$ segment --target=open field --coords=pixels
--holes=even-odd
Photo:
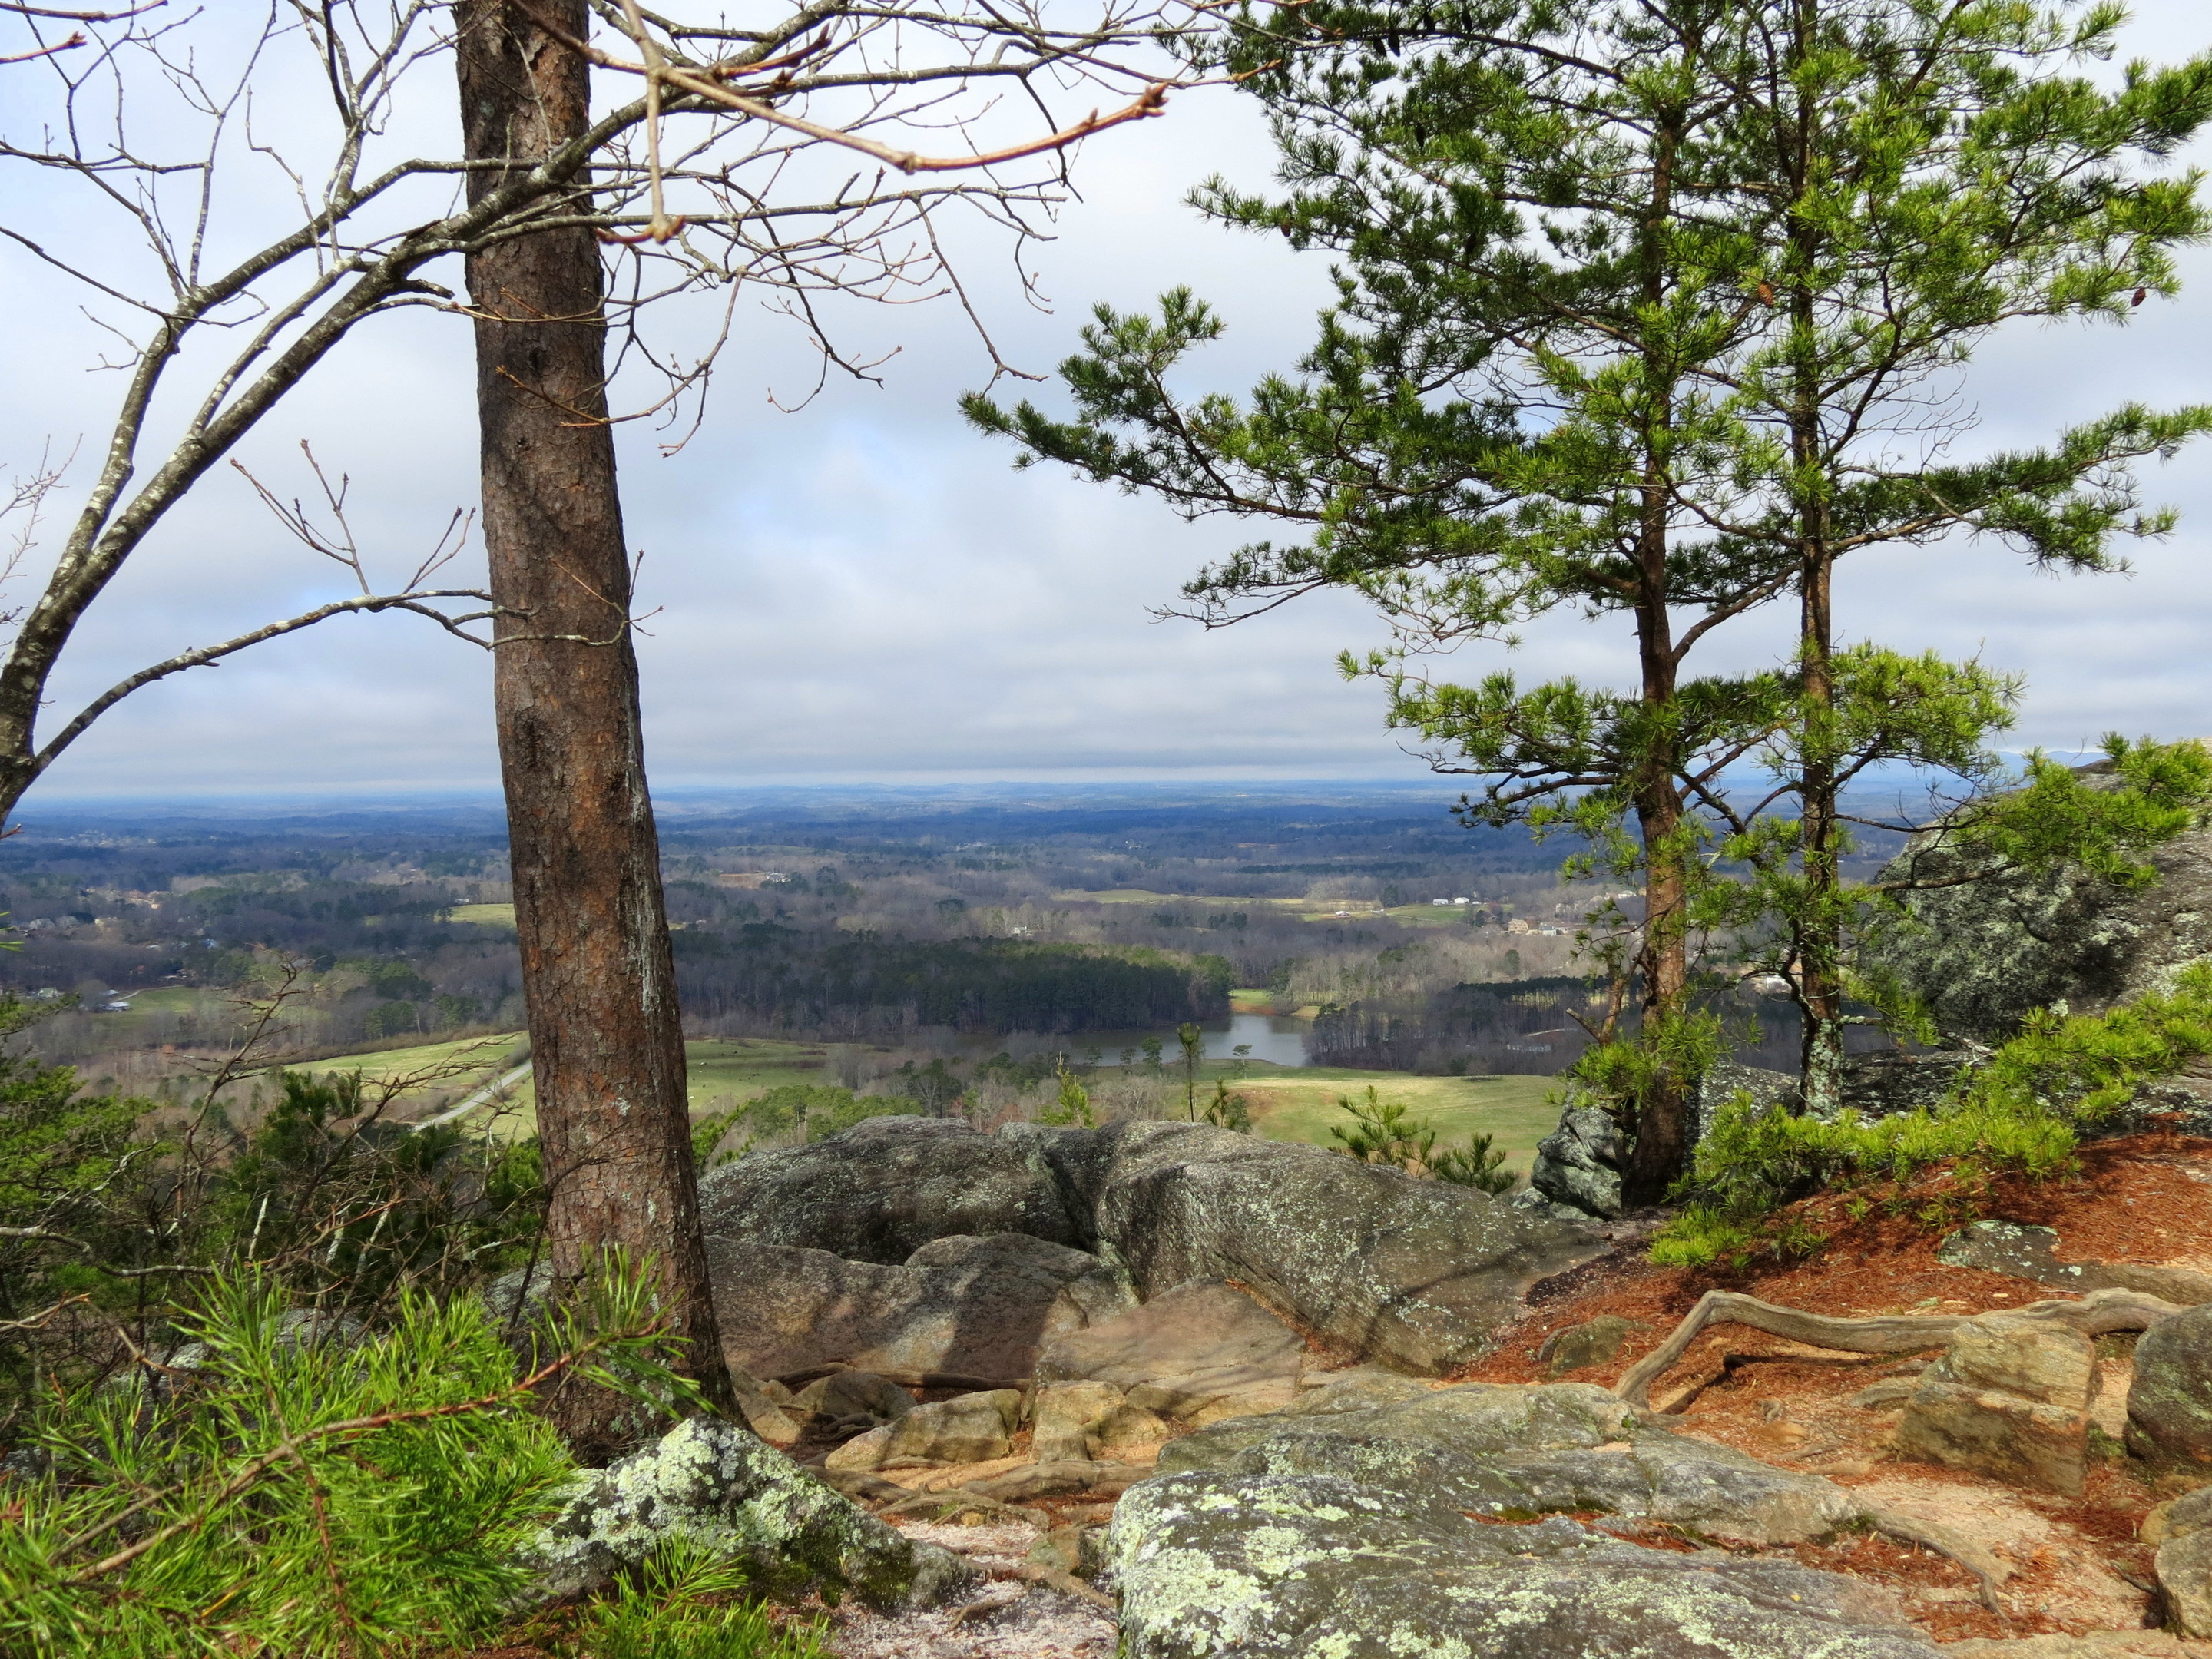
[[[514,908],[511,902],[484,902],[458,905],[446,912],[446,918],[450,921],[497,927],[512,930],[515,927]]]
[[[687,1042],[690,1103],[694,1113],[721,1109],[782,1083],[822,1083],[826,1051],[821,1045],[757,1039]],[[394,1080],[433,1069],[453,1068],[446,1076],[401,1098],[439,1097],[455,1101],[466,1091],[492,1081],[512,1066],[508,1058],[522,1042],[525,1033],[517,1032],[328,1058],[296,1068],[320,1072],[359,1070],[368,1078]],[[502,1134],[526,1135],[535,1129],[532,1088],[526,1076],[512,1088],[497,1131]]]
[[[1444,1142],[1462,1142],[1470,1133],[1487,1133],[1508,1155],[1508,1167],[1525,1176],[1538,1142],[1558,1124],[1558,1108],[1547,1103],[1559,1080],[1549,1076],[1437,1077],[1331,1067],[1266,1068],[1230,1086],[1247,1097],[1257,1132],[1271,1139],[1331,1146],[1330,1127],[1351,1121],[1335,1104],[1339,1096],[1362,1097],[1371,1084],[1385,1101],[1400,1101],[1437,1128]]]
[[[1330,1127],[1350,1121],[1335,1104],[1340,1096],[1360,1097],[1372,1085],[1385,1100],[1402,1102],[1453,1143],[1477,1132],[1490,1133],[1509,1156],[1509,1167],[1525,1176],[1538,1141],[1557,1124],[1557,1107],[1547,1104],[1558,1079],[1543,1076],[1451,1077],[1328,1067],[1280,1067],[1257,1062],[1206,1060],[1198,1068],[1197,1093],[1201,1104],[1220,1078],[1248,1099],[1256,1132],[1270,1139],[1331,1146]],[[686,1044],[692,1112],[721,1109],[782,1084],[825,1082],[823,1045],[765,1039],[696,1041]],[[368,1077],[394,1079],[434,1069],[454,1068],[419,1094],[449,1101],[501,1075],[524,1035],[519,1032],[343,1056],[313,1063],[307,1070],[360,1070]],[[523,1136],[534,1130],[534,1105],[527,1077],[513,1087],[495,1132]]]

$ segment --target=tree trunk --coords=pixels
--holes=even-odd
[[[1676,726],[1666,712],[1676,696],[1678,666],[1669,614],[1672,489],[1664,439],[1672,430],[1678,369],[1668,348],[1647,348],[1644,356],[1650,396],[1637,564],[1636,617],[1647,739],[1652,747],[1639,757],[1632,791],[1645,860],[1645,918],[1636,963],[1642,985],[1640,1041],[1649,1042],[1687,1009],[1688,855],[1681,842],[1685,817],[1678,776],[1680,757]],[[1623,1177],[1623,1199],[1635,1206],[1659,1202],[1686,1163],[1691,1146],[1692,1083],[1662,1067],[1637,1104],[1634,1137]],[[1678,137],[1670,123],[1656,134],[1651,202],[1644,244],[1643,301],[1656,310],[1666,298],[1667,263],[1661,252],[1662,228],[1672,215],[1672,189]]]
[[[1829,458],[1824,453],[1818,332],[1814,299],[1823,234],[1814,215],[1793,213],[1790,217],[1788,291],[1794,362],[1791,454],[1800,562],[1800,865],[1803,883],[1800,913],[1789,921],[1797,969],[1794,993],[1802,1018],[1801,1095],[1803,1109],[1826,1117],[1840,1104],[1844,1031],[1843,986],[1844,901],[1841,877],[1837,729],[1833,671],[1832,579],[1834,559],[1826,485]],[[1812,94],[1800,88],[1784,163],[1794,197],[1813,191],[1819,146]],[[1796,0],[1789,57],[1794,72],[1818,51],[1819,9],[1812,0]]]
[[[602,265],[590,231],[563,228],[503,243],[470,259],[467,276],[476,321],[483,524],[496,622],[495,697],[518,932],[550,1210],[550,1256],[557,1282],[572,1282],[611,1247],[654,1260],[664,1305],[689,1347],[680,1364],[722,1410],[733,1406],[708,1285],[689,1126],[686,1073],[652,811],[643,764],[636,662],[628,626],[630,585],[606,402]],[[465,0],[457,10],[459,79],[466,156],[530,163],[586,125],[588,66],[534,20],[583,39],[590,24],[586,0]],[[495,186],[496,169],[469,173],[472,197]]]

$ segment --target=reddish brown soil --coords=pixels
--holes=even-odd
[[[1808,1200],[1790,1212],[1826,1240],[1805,1260],[1755,1259],[1741,1271],[1656,1267],[1629,1246],[1537,1290],[1531,1308],[1487,1358],[1460,1373],[1462,1380],[1614,1382],[1631,1364],[1657,1345],[1706,1290],[1726,1287],[1806,1311],[1843,1316],[1914,1311],[1982,1312],[2063,1294],[2020,1279],[1938,1263],[1935,1246],[1950,1229],[1981,1215],[2048,1226],[2059,1233],[2059,1259],[2212,1267],[2212,1141],[2159,1133],[2083,1148],[2077,1173],[2040,1183],[2010,1177],[1966,1188],[1941,1171],[1905,1188],[1877,1188]],[[1913,1618],[1940,1640],[2082,1632],[2082,1574],[2148,1590],[2152,1551],[2136,1540],[2142,1517],[2159,1501],[2203,1481],[2170,1476],[2163,1484],[2108,1443],[2079,1500],[2014,1490],[1960,1472],[1895,1462],[1886,1438],[1897,1416],[1850,1406],[1850,1398],[1879,1377],[1914,1369],[1911,1357],[1825,1355],[1740,1326],[1720,1326],[1701,1337],[1651,1391],[1662,1407],[1711,1377],[1680,1410],[1681,1431],[1735,1446],[1778,1466],[1821,1474],[1848,1486],[1907,1481],[1929,1503],[2002,1504],[2031,1528],[2038,1516],[2081,1536],[2031,1551],[2002,1589],[2009,1616],[2000,1619],[1974,1601],[1972,1577],[1944,1558],[1881,1538],[1853,1536],[1790,1552],[1805,1563],[1878,1581],[1903,1594]],[[1644,1324],[1614,1360],[1551,1378],[1534,1356],[1550,1333],[1605,1314]],[[2124,1389],[2127,1339],[2105,1339],[2112,1376]],[[2084,1546],[2098,1560],[2086,1569],[2076,1559]]]

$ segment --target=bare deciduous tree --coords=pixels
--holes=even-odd
[[[1072,24],[1042,0],[823,0],[757,28],[681,22],[628,0],[270,1],[253,28],[228,15],[71,14],[7,5],[32,38],[10,83],[11,126],[45,118],[36,138],[0,134],[0,164],[46,174],[49,187],[0,214],[0,241],[62,276],[114,341],[123,392],[61,548],[0,662],[0,814],[109,708],[155,681],[349,611],[412,611],[493,648],[557,1272],[574,1274],[611,1243],[660,1255],[668,1299],[703,1355],[714,1346],[689,1148],[684,1072],[638,722],[629,564],[616,498],[611,426],[626,417],[690,418],[749,287],[811,331],[828,369],[871,370],[831,339],[823,300],[954,298],[984,333],[939,239],[943,211],[973,210],[1020,239],[1039,233],[1078,140],[1163,108],[1159,35],[1186,0],[1067,0]],[[346,566],[360,592],[134,672],[44,737],[39,714],[60,655],[106,587],[173,509],[363,322],[420,307],[471,318],[478,337],[489,586],[435,586],[459,549],[451,532],[406,582],[378,590],[331,485],[313,512],[255,483],[289,532]],[[458,155],[425,145],[418,74],[459,40],[466,146]],[[642,330],[656,301],[703,289],[725,301],[711,343],[690,356]],[[617,415],[608,383],[627,362],[648,377],[635,408]],[[1072,120],[1054,110],[1059,96],[1103,88],[1121,103]],[[24,512],[53,499],[58,469],[25,485]],[[591,72],[622,97],[591,106]],[[466,299],[440,264],[467,261]],[[312,118],[298,105],[311,86],[327,107]]]

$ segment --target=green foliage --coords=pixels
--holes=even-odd
[[[1054,1102],[1041,1113],[1039,1121],[1048,1125],[1076,1127],[1089,1128],[1096,1127],[1096,1119],[1087,1091],[1075,1075],[1063,1066],[1057,1072],[1057,1091]]]
[[[1945,1103],[1868,1122],[1847,1110],[1832,1121],[1790,1114],[1778,1105],[1761,1110],[1741,1093],[1717,1111],[1684,1188],[1696,1200],[1654,1241],[1653,1261],[1697,1266],[1735,1255],[1767,1233],[1761,1222],[1777,1208],[1820,1187],[1870,1182],[1906,1182],[1938,1164],[1952,1164],[1954,1184],[1971,1190],[1999,1173],[2042,1180],[2073,1169],[2080,1131],[2108,1117],[2144,1083],[2171,1074],[2193,1057],[2212,1053],[2212,964],[2183,969],[2170,993],[2152,993],[2103,1015],[2066,1018],[2042,1010]]]
[[[135,1122],[152,1103],[117,1096],[84,1094],[72,1067],[49,1066],[0,1046],[0,1226],[56,1225],[113,1174],[130,1140]],[[0,994],[0,1044],[5,1044],[51,1011]]]
[[[738,1600],[748,1587],[742,1570],[689,1540],[666,1542],[648,1559],[635,1579],[625,1578],[611,1596],[592,1606],[580,1623],[573,1644],[563,1650],[574,1659],[822,1659],[822,1625],[780,1626],[757,1606]]]
[[[1189,517],[1221,513],[1275,529],[1186,584],[1192,614],[1228,623],[1320,586],[1369,599],[1399,635],[1394,647],[1345,665],[1383,684],[1392,725],[1417,734],[1433,765],[1480,780],[1464,815],[1588,836],[1589,866],[1647,882],[1642,929],[1592,930],[1599,961],[1667,1017],[1688,1006],[1692,937],[1735,929],[1790,979],[1807,1018],[1808,1092],[1832,1096],[1849,989],[1853,948],[1894,908],[1844,886],[1838,793],[1868,767],[1899,761],[1978,781],[1991,770],[1985,739],[2008,720],[2013,683],[1974,665],[1833,642],[1826,584],[1846,552],[1987,537],[2051,569],[2112,569],[2118,543],[2172,527],[2141,501],[2135,471],[2212,430],[2212,409],[2118,409],[2028,450],[1959,459],[1972,413],[1939,394],[1995,328],[2034,318],[2125,322],[2142,299],[2177,290],[2175,251],[2206,233],[2197,176],[2169,162],[2212,113],[2212,63],[2203,58],[2093,82],[2081,70],[2113,51],[2120,8],[2052,0],[1591,7],[1515,0],[1442,9],[1412,0],[1315,0],[1295,9],[1243,7],[1195,52],[1266,106],[1278,142],[1279,194],[1247,194],[1217,179],[1197,198],[1217,222],[1331,253],[1337,293],[1305,357],[1239,397],[1182,390],[1191,361],[1224,325],[1189,289],[1170,289],[1150,315],[1101,305],[1062,369],[1071,413],[964,398],[969,419],[1039,459],[1156,496]],[[1635,657],[1605,684],[1437,684],[1416,669],[1421,653],[1561,611],[1635,617]],[[1806,584],[1802,647],[1766,674],[1691,678],[1685,657],[1713,630]],[[1775,780],[1765,798],[1715,782],[1764,757]],[[1750,867],[1747,891],[1726,896],[1718,863]]]
[[[1626,1132],[1632,1134],[1651,1103],[1668,1092],[1681,1093],[1692,1088],[1724,1050],[1726,1036],[1720,1019],[1707,1011],[1662,1012],[1644,1021],[1631,1036],[1592,1044],[1569,1069],[1568,1075],[1599,1097]]]
[[[1346,1153],[1361,1161],[1389,1165],[1413,1174],[1497,1194],[1510,1190],[1515,1176],[1502,1168],[1506,1154],[1493,1146],[1491,1134],[1472,1133],[1467,1146],[1438,1150],[1439,1132],[1425,1120],[1416,1118],[1403,1103],[1382,1101],[1376,1085],[1369,1085],[1363,1097],[1340,1096],[1336,1105],[1352,1118],[1350,1126],[1332,1126],[1330,1134]]]
[[[561,1357],[518,1382],[513,1356],[477,1299],[404,1297],[390,1331],[354,1342],[331,1328],[288,1316],[287,1298],[264,1279],[221,1279],[180,1326],[202,1347],[188,1370],[156,1371],[46,1401],[30,1437],[55,1473],[9,1482],[11,1525],[0,1529],[0,1651],[43,1659],[176,1659],[176,1655],[276,1652],[302,1659],[417,1651],[424,1642],[465,1641],[493,1626],[526,1579],[514,1551],[574,1472],[550,1423],[529,1407],[534,1389],[567,1372],[653,1406],[696,1396],[663,1362],[666,1340],[646,1279],[611,1261],[579,1307],[556,1320]]]
[[[2162,744],[2146,738],[2132,743],[2112,732],[2102,744],[2117,781],[2084,776],[2038,751],[2030,753],[2027,786],[1965,814],[1955,833],[1960,842],[2023,869],[2073,863],[2125,890],[2137,890],[2154,881],[2157,871],[2136,855],[2201,823],[2212,803],[2212,751],[2195,739]]]
[[[359,1072],[315,1073],[280,1072],[278,1099],[211,1183],[216,1232],[206,1243],[211,1255],[263,1262],[295,1285],[358,1307],[380,1303],[398,1286],[430,1279],[453,1284],[486,1276],[526,1248],[540,1225],[544,1200],[535,1142],[514,1145],[472,1134],[455,1124],[416,1129],[382,1120],[383,1102],[371,1097]]]
[[[1249,1103],[1243,1094],[1230,1092],[1225,1079],[1217,1079],[1214,1097],[1205,1105],[1203,1112],[1204,1120],[1213,1127],[1240,1132],[1249,1132],[1252,1127]]]
[[[1377,1086],[1370,1085],[1362,1098],[1340,1095],[1336,1105],[1352,1118],[1352,1124],[1331,1126],[1330,1135],[1346,1153],[1359,1161],[1388,1164],[1402,1169],[1424,1166],[1437,1140],[1437,1131],[1423,1121],[1415,1119],[1403,1103],[1382,1101]]]
[[[1429,1158],[1427,1172],[1435,1178],[1453,1184],[1469,1187],[1497,1196],[1512,1189],[1516,1176],[1504,1167],[1507,1154],[1503,1148],[1495,1148],[1492,1134],[1473,1132],[1467,1146],[1440,1148]]]
[[[1756,1252],[1761,1242],[1756,1222],[1733,1218],[1717,1206],[1695,1203],[1685,1208],[1656,1236],[1647,1253],[1650,1260],[1659,1266],[1700,1268],[1724,1262],[1741,1270]]]

